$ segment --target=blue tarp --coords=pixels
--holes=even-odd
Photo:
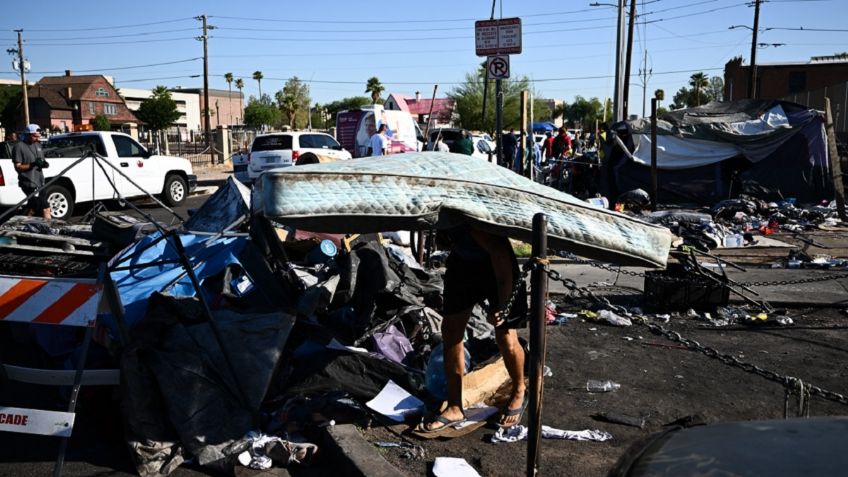
[[[123,267],[179,259],[171,240],[180,239],[201,283],[205,278],[219,273],[232,263],[239,263],[238,256],[244,249],[248,241],[247,237],[225,237],[213,238],[209,236],[186,234],[175,235],[154,245],[140,253],[137,252],[161,236],[158,232],[141,239],[125,251],[115,261],[115,267]],[[115,283],[125,310],[125,320],[129,330],[145,316],[147,309],[147,301],[151,294],[157,291],[184,297],[195,296],[195,290],[181,265],[177,264],[164,264],[131,270],[111,272],[111,278]],[[110,313],[102,317],[102,321],[110,330],[114,337],[120,336],[116,322]]]
[[[534,122],[531,127],[534,133],[542,133],[556,130],[557,128],[555,125],[549,122]]]

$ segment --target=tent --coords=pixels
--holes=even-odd
[[[712,102],[704,106],[673,111],[663,116],[657,125],[657,159],[660,202],[692,203],[710,205],[718,201],[744,193],[768,200],[794,197],[803,202],[815,202],[833,197],[823,116],[820,112],[793,103],[769,100],[743,100],[732,102]],[[643,118],[613,125],[627,147],[629,154],[616,147],[602,171],[602,190],[611,198],[617,197],[618,193],[637,188],[649,189],[651,153],[650,122]]]
[[[549,122],[533,122],[531,126],[533,133],[539,133],[543,134],[546,132],[551,131],[555,131],[557,128],[553,123]]]

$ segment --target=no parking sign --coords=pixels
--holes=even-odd
[[[487,60],[487,79],[508,79],[510,75],[509,56],[507,55],[496,55],[494,56],[489,56]]]

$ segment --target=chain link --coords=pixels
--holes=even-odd
[[[743,361],[732,355],[722,353],[715,349],[705,346],[694,340],[683,337],[678,332],[666,329],[654,323],[648,322],[643,316],[632,321],[645,325],[652,332],[673,341],[684,345],[688,349],[699,352],[710,358],[716,359],[727,365],[759,376],[782,385],[786,388],[800,387],[811,395],[816,395],[825,399],[843,404],[848,406],[848,398],[843,395],[817,386],[802,382],[799,378],[787,375],[782,375],[777,373]],[[580,287],[571,279],[563,278],[557,270],[548,270],[548,275],[550,279],[561,282],[568,290],[577,293],[580,297],[587,298],[599,305],[620,313],[627,313],[627,309],[621,306],[611,304],[607,298],[599,297],[586,287]]]
[[[683,345],[690,350],[699,352],[711,358],[717,359],[725,364],[759,376],[770,381],[780,384],[788,389],[800,387],[811,395],[815,395],[844,405],[848,405],[848,399],[845,395],[824,389],[818,386],[806,383],[796,377],[780,374],[740,360],[734,356],[722,353],[715,349],[702,345],[698,341],[686,338],[674,331],[666,329],[654,323],[643,322],[651,332]]]

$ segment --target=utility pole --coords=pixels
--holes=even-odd
[[[614,123],[622,120],[622,110],[623,106],[622,89],[622,47],[624,20],[624,10],[625,0],[618,0],[617,13],[618,20],[617,25],[616,50],[616,70],[614,87],[613,112],[612,121]]]
[[[214,164],[214,151],[212,146],[211,125],[211,115],[209,97],[208,72],[208,31],[207,18],[205,14],[195,18],[202,21],[202,35],[199,39],[203,44],[203,77],[204,111],[204,124],[205,134],[204,134],[206,146],[209,147],[211,160]]]
[[[748,87],[748,98],[756,99],[758,94],[756,85],[757,79],[757,73],[756,56],[758,32],[759,26],[760,0],[754,0],[754,5],[755,11],[753,28],[752,33],[751,56],[750,77]]]
[[[628,32],[626,52],[625,63],[625,69],[623,79],[623,111],[622,115],[624,120],[627,120],[629,116],[629,105],[630,77],[632,57],[632,53],[634,34],[634,28],[636,12],[636,0],[631,0],[630,6],[628,28]]]
[[[645,49],[643,59],[642,78],[643,100],[642,116],[644,119],[646,112],[646,96],[647,84],[649,73],[647,66],[647,49]]]
[[[17,53],[18,57],[18,64],[20,72],[21,84],[23,96],[23,103],[24,121],[25,125],[30,125],[30,117],[28,103],[28,93],[25,74],[26,72],[24,52],[22,44],[22,29],[17,29],[17,50],[6,50],[10,53]]]

